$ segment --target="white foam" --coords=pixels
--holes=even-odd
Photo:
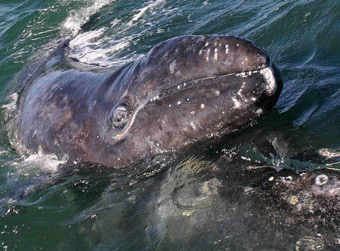
[[[147,11],[151,11],[157,7],[159,5],[165,3],[165,0],[155,0],[157,1],[152,1],[148,2],[148,4],[144,7],[138,10],[136,14],[133,17],[131,21],[126,24],[129,26],[131,26],[143,16]]]
[[[120,24],[120,20],[116,18],[114,20],[110,22],[110,23],[112,27],[118,24],[119,22]]]
[[[10,152],[8,150],[0,150],[0,156],[6,155]]]
[[[17,107],[18,93],[14,93],[9,96],[10,100],[9,103],[2,106],[2,109],[6,110],[7,113],[11,113],[15,111]]]
[[[80,30],[82,25],[86,23],[93,14],[94,14],[103,7],[112,3],[115,0],[91,0],[90,2],[89,0],[87,6],[79,9],[75,11],[76,10],[71,10],[68,16],[63,25],[65,29],[71,31],[72,35],[76,35]]]
[[[175,9],[162,9],[161,6],[167,1],[163,0],[150,0],[139,9],[135,9],[135,14],[128,20],[125,22],[119,19],[115,19],[110,23],[111,27],[85,32],[74,37],[70,42],[70,49],[68,56],[69,57],[86,64],[97,65],[105,67],[118,66],[118,67],[141,58],[145,56],[132,51],[127,54],[125,50],[132,45],[136,44],[139,38],[151,32],[153,25],[150,21],[147,21],[147,15],[152,14],[156,8],[160,10],[161,14],[157,12],[157,15],[167,15],[177,10]],[[135,32],[135,25],[147,22],[148,26],[139,32]],[[80,26],[76,26],[70,21],[74,20],[70,18],[64,23],[71,29],[77,30]],[[101,4],[113,2],[113,0],[100,1]],[[125,55],[121,56],[121,51]]]
[[[13,165],[20,169],[27,169],[38,168],[43,171],[52,172],[56,172],[58,169],[59,165],[66,163],[67,160],[65,159],[60,160],[56,155],[52,154],[45,154],[40,151],[38,153],[30,155],[30,156],[26,158],[21,162],[14,162]]]
[[[100,29],[87,32],[77,35],[75,38],[70,41],[69,45],[71,49],[75,47],[77,47],[81,48],[85,47],[88,42],[89,44],[89,41],[93,40],[96,38],[100,38],[107,29],[108,28],[102,27],[104,28],[100,28]],[[92,42],[92,44],[97,44],[100,42]],[[85,44],[84,42],[85,40]]]
[[[234,103],[234,107],[232,108],[236,109],[240,109],[241,107],[241,103],[239,102],[240,101],[235,98],[233,96],[232,99]]]
[[[134,61],[144,56],[140,54],[134,54],[116,59],[114,59],[114,56],[125,49],[125,48],[129,47],[130,43],[134,38],[134,36],[127,36],[121,39],[117,39],[111,38],[104,36],[104,32],[108,29],[104,28],[96,30],[87,32],[80,34],[70,41],[69,45],[71,50],[69,52],[68,57],[75,59],[82,63],[95,65],[106,66],[120,66],[129,62]],[[107,42],[111,40],[111,43]]]

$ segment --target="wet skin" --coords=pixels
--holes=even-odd
[[[157,45],[143,59],[127,65],[113,72],[96,73],[82,71],[78,69],[55,70],[43,72],[32,80],[30,84],[25,86],[19,97],[13,121],[12,144],[16,149],[25,154],[40,152],[56,154],[60,159],[65,159],[71,162],[84,162],[119,168],[140,160],[160,153],[176,151],[194,143],[232,133],[257,121],[274,105],[282,88],[282,84],[276,69],[271,63],[266,53],[251,42],[237,37],[229,36],[184,36],[168,40]]]

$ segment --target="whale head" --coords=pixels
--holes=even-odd
[[[17,115],[13,116],[12,145],[20,151],[30,154],[39,152],[56,154],[60,159],[68,159],[71,163],[88,162],[113,167],[123,167],[142,159],[154,156],[160,153],[177,151],[198,142],[206,142],[235,132],[254,123],[266,113],[275,103],[282,88],[282,84],[278,73],[265,52],[248,40],[231,36],[182,36],[165,41],[156,46],[143,58],[127,65],[113,72],[88,72],[76,69],[54,69],[54,63],[47,66],[52,68],[38,76],[21,92],[18,104]],[[58,54],[55,58],[50,60],[58,60]]]
[[[209,138],[214,138],[235,132],[254,123],[260,118],[275,104],[282,87],[282,83],[278,72],[264,51],[248,40],[232,36],[184,36],[171,39],[161,43],[152,49],[145,58],[131,66],[127,72],[129,78],[126,90],[121,90],[122,94],[107,117],[109,141],[114,143],[120,154],[122,159],[136,159],[166,151],[178,150],[187,145]],[[125,152],[119,149],[130,149]]]

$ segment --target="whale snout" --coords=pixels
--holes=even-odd
[[[200,43],[196,45],[199,49],[198,54],[202,58],[198,58],[200,65],[197,69],[204,71],[207,77],[216,77],[228,75],[234,75],[239,78],[256,80],[256,75],[262,76],[262,80],[260,84],[258,81],[246,81],[249,84],[261,85],[264,91],[264,94],[269,97],[277,94],[282,89],[282,83],[279,72],[270,60],[266,52],[252,42],[242,38],[231,36],[208,36]]]
[[[185,36],[171,39],[161,43],[151,50],[145,60],[145,64],[153,67],[151,71],[157,71],[158,74],[163,76],[162,83],[157,83],[158,89],[165,88],[169,88],[191,81],[206,78],[220,77],[233,74],[239,77],[252,78],[252,74],[260,73],[264,78],[263,84],[267,84],[267,92],[268,96],[275,94],[280,77],[279,78],[278,72],[272,64],[266,52],[252,42],[242,38],[233,36]]]
[[[252,42],[242,38],[233,36],[185,36],[171,39],[161,43],[151,50],[145,60],[145,65],[150,65],[150,67],[145,67],[147,73],[142,81],[147,82],[152,81],[157,87],[156,95],[150,98],[151,101],[158,100],[165,96],[174,95],[176,100],[180,93],[189,88],[188,92],[192,92],[198,96],[206,95],[202,91],[210,92],[210,88],[222,90],[227,90],[228,98],[236,102],[235,106],[238,107],[242,104],[249,106],[251,100],[255,103],[258,99],[263,100],[267,103],[266,97],[271,97],[271,104],[275,103],[282,86],[281,80],[278,72],[275,67],[271,62],[266,52]],[[155,82],[153,77],[150,81],[148,76],[154,76],[155,74],[163,76],[161,82]],[[202,89],[200,91],[192,89],[195,87]],[[145,88],[146,91],[152,88]],[[250,98],[243,98],[248,95]]]
[[[206,63],[207,68],[212,67],[216,68],[219,74],[222,75],[233,73],[238,73],[258,70],[263,69],[269,66],[270,62],[269,58],[266,53],[252,42],[238,37],[230,36],[208,36],[203,42],[204,45],[196,44],[200,47],[199,54],[203,56],[202,64]]]
[[[257,105],[264,110],[270,109],[276,102],[282,88],[282,81],[279,72],[270,60],[266,52],[251,41],[239,37],[229,36],[207,36],[200,42],[196,43],[198,51],[198,67],[193,67],[197,70],[199,70],[208,77],[220,79],[218,84],[220,89],[225,88],[229,90],[227,97],[234,101],[234,107],[241,109],[248,109]]]
[[[152,73],[163,76],[161,81],[156,81],[153,77],[148,83],[152,85],[157,85],[154,96],[150,97],[143,107],[141,117],[149,116],[149,119],[144,121],[143,126],[150,125],[153,116],[159,117],[163,125],[161,129],[172,128],[168,132],[169,138],[156,139],[173,150],[183,143],[183,138],[189,138],[188,142],[194,142],[210,135],[222,135],[231,133],[254,123],[273,107],[277,100],[282,88],[279,72],[271,62],[266,52],[252,42],[242,38],[231,36],[186,36],[168,40],[155,47],[146,58],[145,65],[153,65]],[[161,137],[151,130],[148,134],[155,138]],[[151,67],[147,67],[146,80],[150,73]],[[143,90],[150,89],[148,85]]]

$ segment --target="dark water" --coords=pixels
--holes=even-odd
[[[119,0],[83,1],[49,0],[44,1],[22,0],[0,0],[0,100],[5,104],[16,75],[26,64],[44,56],[63,39],[71,37],[69,57],[90,65],[118,67],[141,57],[156,44],[171,37],[189,34],[228,34],[241,36],[252,40],[265,49],[282,73],[284,88],[275,109],[260,123],[204,152],[195,151],[182,157],[180,161],[171,164],[161,173],[144,179],[116,172],[80,173],[60,179],[54,177],[58,159],[40,154],[24,159],[19,156],[10,147],[3,127],[1,132],[0,159],[0,198],[11,197],[13,201],[2,206],[0,221],[0,246],[5,250],[88,250],[155,250],[303,250],[307,246],[321,250],[328,242],[326,234],[314,232],[301,232],[296,226],[284,227],[280,224],[279,210],[264,200],[265,193],[258,189],[256,193],[245,193],[259,182],[255,177],[243,176],[245,167],[257,164],[269,165],[278,168],[290,168],[298,171],[325,167],[311,157],[298,158],[299,154],[326,148],[336,152],[340,145],[340,2],[335,0],[253,1],[211,1],[173,1],[165,0],[135,1]],[[17,197],[18,191],[43,182],[50,173],[53,186],[49,185],[23,197]]]

